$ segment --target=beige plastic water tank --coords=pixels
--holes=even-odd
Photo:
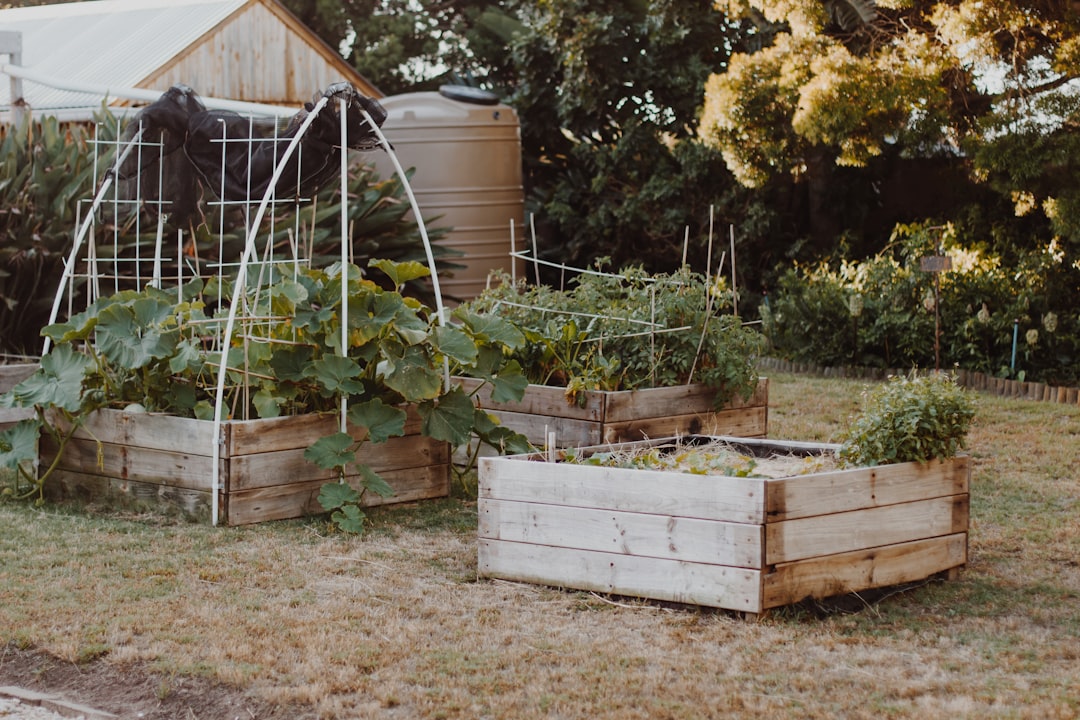
[[[490,270],[501,269],[523,276],[523,261],[511,257],[511,220],[516,251],[525,246],[523,227],[524,205],[519,121],[514,110],[492,94],[466,87],[445,86],[438,92],[419,92],[386,97],[380,100],[388,115],[382,127],[404,169],[416,168],[411,183],[418,205],[429,226],[454,228],[438,243],[465,252],[453,262],[466,266],[450,276],[439,276],[442,293],[448,299],[471,300],[485,288]],[[380,177],[389,177],[395,172],[391,160],[383,153],[376,153],[373,158]]]

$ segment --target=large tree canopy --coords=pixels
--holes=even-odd
[[[499,19],[518,4],[517,0],[356,0],[284,0],[285,5],[325,40],[339,49],[358,71],[388,95],[435,88],[447,81],[464,81],[468,84],[501,84],[500,72],[507,60],[506,37],[499,34]]]
[[[723,4],[730,14],[755,21],[756,35],[732,57],[728,71],[711,76],[707,85],[701,135],[721,150],[726,161],[741,182],[753,188],[784,172],[799,177],[824,158],[840,165],[861,166],[893,145],[909,155],[951,154],[971,159],[978,178],[991,180],[996,188],[1046,212],[1060,233],[1079,241],[1080,168],[1073,150],[1075,130],[1080,121],[1080,3],[1069,0],[963,0],[947,2],[885,0],[876,6],[870,0],[732,0]],[[1029,149],[1037,150],[1018,168],[1015,162]]]

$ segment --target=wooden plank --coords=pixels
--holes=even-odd
[[[773,572],[764,574],[762,604],[765,609],[798,602],[806,598],[819,598],[918,581],[940,572],[967,564],[967,533],[958,533],[866,550],[861,550],[777,565]]]
[[[734,523],[642,513],[636,513],[488,499],[478,501],[478,536],[483,538],[648,557],[760,569],[763,565],[763,533],[760,525]]]
[[[642,389],[631,391],[615,391],[607,393],[606,410],[603,420],[607,423],[623,422],[675,414],[698,414],[716,411],[714,390],[700,383],[695,383],[688,385]],[[744,399],[737,396],[728,401],[721,409],[733,410],[754,407],[768,407],[768,378],[762,378],[749,398]]]
[[[315,480],[285,485],[249,489],[228,493],[224,503],[225,522],[230,525],[241,525],[273,520],[287,519],[325,512],[317,500],[320,490],[327,480]],[[449,466],[444,464],[418,468],[383,472],[379,474],[396,492],[391,498],[383,498],[374,493],[365,493],[362,505],[369,506],[407,502],[442,497],[449,495]],[[358,476],[346,477],[350,485],[359,488]]]
[[[32,374],[38,369],[39,365],[35,363],[0,364],[0,395],[7,392]]]
[[[549,463],[504,457],[479,459],[478,496],[486,498],[659,514],[743,523],[764,523],[764,480],[759,478],[733,478],[642,470],[625,470],[596,466],[565,464],[556,467]]]
[[[919,501],[777,522],[769,522],[766,526],[766,564],[771,565],[808,558],[877,547],[967,531],[969,495],[965,494]]]
[[[721,411],[670,415],[655,417],[640,417],[634,420],[614,423],[604,423],[603,428],[603,442],[612,443],[640,440],[644,438],[696,434],[708,435],[761,436],[767,432],[767,408],[757,407]]]
[[[337,433],[340,427],[337,413],[312,414],[240,421],[236,420],[225,423],[227,434],[223,456],[232,457],[296,448],[305,449],[319,439]],[[406,436],[420,434],[422,419],[412,404],[406,407],[407,415],[404,432]],[[347,430],[351,436],[359,440],[366,436],[366,429],[350,425]]]
[[[312,480],[328,481],[337,479],[337,471],[320,468],[304,458],[305,447],[235,456],[228,459],[229,477],[228,491],[232,492],[252,488],[284,485]],[[413,468],[434,464],[445,464],[449,461],[450,449],[447,443],[419,435],[390,438],[382,443],[366,443],[360,448],[358,460],[378,473],[390,470]]]
[[[0,408],[0,432],[14,425],[23,420],[30,419],[35,416],[35,412],[33,408]]]
[[[141,511],[160,512],[164,510],[181,513],[196,520],[210,522],[212,507],[212,497],[210,492],[172,486],[128,480],[57,469],[49,477],[46,483],[46,496],[52,500],[69,500],[107,505],[111,508],[126,508]]]
[[[601,422],[502,410],[490,411],[499,419],[500,424],[515,432],[524,435],[529,442],[538,447],[546,446],[545,430],[555,433],[556,447],[579,447],[596,445],[602,442],[602,426]]]
[[[480,539],[478,549],[478,573],[482,576],[660,600],[751,612],[760,612],[760,571],[714,565],[554,547],[486,539]]]
[[[906,463],[774,479],[766,484],[767,497],[766,504],[769,522],[842,512],[862,508],[870,508],[924,499],[968,493],[971,461],[969,456],[958,456],[944,460],[933,460],[927,463]]]
[[[484,388],[475,396],[478,406],[484,409],[495,411],[508,411],[587,421],[599,421],[603,419],[605,411],[606,393],[596,391],[583,393],[583,404],[569,404],[566,399],[565,388],[559,387],[530,384],[520,402],[501,403],[491,399],[490,386]],[[473,378],[455,377],[453,382],[458,383],[468,392],[472,392],[482,382]]]
[[[210,492],[212,480],[212,460],[209,456],[136,447],[112,443],[98,443],[91,440],[72,438],[67,444],[60,459],[58,468],[82,474],[104,476],[123,481],[136,481],[149,484],[164,485]],[[41,468],[49,467],[56,455],[58,447],[47,433],[42,435],[40,443]]]
[[[74,435],[79,438],[194,455],[212,456],[213,451],[213,422],[154,413],[142,413],[134,414],[112,409],[102,409],[89,414]],[[59,427],[67,426],[57,415],[51,420]]]

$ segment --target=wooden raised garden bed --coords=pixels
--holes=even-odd
[[[6,393],[23,380],[30,376],[39,366],[35,363],[20,363],[0,365],[0,394]],[[34,412],[32,408],[0,408],[0,431],[24,419],[33,418]]]
[[[921,580],[965,565],[967,556],[970,459],[964,455],[924,464],[908,463],[769,478],[733,477],[550,462],[540,454],[479,460],[479,574],[483,576],[721,608],[757,614],[809,598],[821,598]],[[727,438],[755,453],[821,453],[834,446]],[[582,455],[613,448],[584,448]],[[627,445],[648,445],[674,441],[669,439]]]
[[[155,414],[134,414],[105,409],[92,414],[67,445],[56,470],[47,482],[46,492],[52,498],[73,498],[179,511],[205,521],[211,519],[212,503],[213,422]],[[336,415],[308,415],[244,421],[226,421],[221,424],[220,522],[230,526],[297,517],[324,511],[317,500],[322,485],[336,479],[336,474],[308,462],[303,456],[305,449],[321,437],[337,432]],[[375,470],[396,492],[385,499],[374,493],[364,493],[364,504],[371,505],[444,497],[449,493],[449,444],[420,435],[420,416],[410,410],[404,436],[362,446],[359,460]],[[46,468],[56,455],[56,446],[46,434],[41,441],[41,465]],[[357,476],[347,476],[346,480],[358,488]],[[349,431],[357,438],[362,437],[362,428]]]
[[[752,395],[746,400],[736,397],[719,410],[714,407],[714,390],[700,384],[621,391],[591,391],[584,393],[584,403],[568,405],[564,388],[530,384],[520,402],[498,403],[491,399],[490,387],[484,387],[477,396],[478,405],[496,415],[503,425],[523,435],[536,447],[547,446],[546,432],[555,434],[555,446],[562,448],[588,446],[686,434],[762,437],[767,436],[768,398],[768,379],[761,378]],[[481,382],[470,378],[458,378],[467,392],[472,392]]]

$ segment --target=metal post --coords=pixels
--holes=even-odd
[[[11,122],[16,127],[20,127],[29,116],[29,112],[24,98],[22,78],[12,73],[10,77],[10,100]],[[22,66],[22,34],[18,31],[0,31],[0,54],[6,54],[12,66]]]

